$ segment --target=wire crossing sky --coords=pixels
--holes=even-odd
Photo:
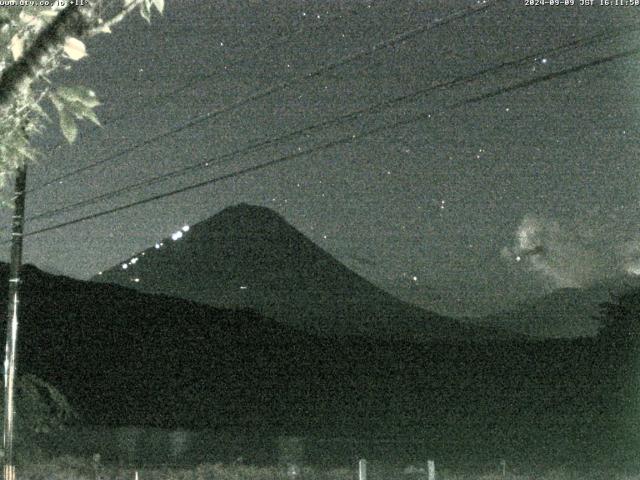
[[[562,48],[571,48],[581,44],[587,45],[596,40],[602,40],[603,35],[599,34],[585,40],[575,41],[560,47],[530,55],[518,60],[502,63],[496,66],[487,68],[479,72],[447,81],[437,83],[428,88],[383,101],[317,124],[310,125],[285,134],[281,136],[252,143],[246,147],[232,151],[216,158],[211,158],[199,163],[183,167],[161,175],[153,176],[141,182],[137,182],[100,195],[31,216],[31,220],[47,218],[107,199],[117,197],[124,193],[181,175],[196,169],[206,169],[223,161],[254,150],[260,148],[289,140],[305,133],[337,123],[342,123],[367,113],[371,113],[391,107],[398,102],[402,102],[444,87],[450,87],[463,82],[472,82],[487,74],[501,69],[518,65],[543,57]],[[479,101],[520,88],[525,88],[538,82],[552,80],[560,76],[570,74],[602,63],[637,54],[636,49],[600,59],[559,72],[555,72],[507,87],[498,89],[490,93],[466,100],[463,104]],[[57,179],[68,178],[80,172],[77,170]],[[110,160],[120,159],[120,155],[102,160],[100,164]],[[296,158],[309,152],[300,152],[291,158]],[[82,169],[82,172],[97,165],[95,163]],[[361,134],[351,139],[362,138]],[[422,119],[423,115],[418,117],[416,121]],[[621,35],[619,30],[615,35]]]
[[[70,172],[62,176],[44,183],[42,186],[47,186],[60,180],[66,179],[102,164],[116,160],[122,156],[155,142],[165,137],[170,136],[204,122],[209,122],[220,115],[238,108],[250,102],[270,96],[274,93],[288,88],[301,82],[327,73],[342,65],[372,54],[377,50],[388,47],[422,33],[427,30],[481,11],[497,1],[493,0],[489,2],[483,2],[478,6],[474,6],[458,11],[444,19],[438,19],[420,27],[403,33],[358,52],[347,56],[311,71],[295,77],[289,80],[283,81],[238,100],[233,103],[192,118],[168,131],[147,139],[141,143],[128,148],[95,163]],[[178,92],[182,91],[185,87],[181,87]]]
[[[312,153],[318,150],[324,150],[365,138],[371,135],[419,121],[431,117],[431,113],[423,114],[413,118],[390,125],[381,127],[368,131],[342,137],[323,145],[275,159],[265,163],[256,165],[227,174],[147,198],[140,199],[131,203],[75,219],[38,230],[26,233],[25,236],[32,236],[97,218],[151,202],[156,201],[194,189],[201,188],[215,183],[286,162]],[[583,69],[629,56],[634,56],[640,54],[640,49],[636,49],[593,61],[566,70],[546,75],[542,77],[522,82],[452,105],[451,109],[477,102],[521,88],[525,88],[540,82],[552,80],[561,76],[573,73]],[[156,183],[156,178],[142,183],[149,185]],[[176,173],[169,173],[162,177],[168,177]],[[91,199],[80,203],[89,204]],[[106,196],[95,197],[101,200]],[[31,217],[36,219],[45,215]]]
[[[421,1],[266,2],[231,5],[215,1],[185,0],[178,6],[168,1],[166,15],[147,25],[141,18],[130,19],[119,31],[88,46],[89,57],[55,81],[92,87],[103,102],[99,117],[114,120],[95,130],[88,124],[76,145],[55,147],[62,136],[55,125],[47,131],[40,163],[30,170],[25,260],[53,271],[85,279],[170,235],[176,228],[203,220],[228,206],[243,202],[269,207],[349,267],[400,298],[442,313],[472,315],[564,287],[583,287],[606,276],[633,274],[640,261],[638,222],[638,65],[640,9],[617,7],[526,7],[523,2]]]

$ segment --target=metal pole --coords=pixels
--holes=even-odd
[[[367,480],[367,463],[366,459],[363,459],[359,460],[359,477],[358,475],[359,480]]]
[[[432,460],[428,460],[428,480],[435,480],[436,476],[435,469],[435,462]]]
[[[14,429],[14,398],[17,339],[20,273],[22,258],[22,242],[24,222],[26,175],[26,165],[17,169],[14,192],[14,213],[12,223],[11,255],[9,277],[9,290],[4,371],[4,423],[3,438],[4,460],[4,480],[15,480],[15,471],[13,445]]]

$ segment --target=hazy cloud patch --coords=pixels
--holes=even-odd
[[[515,233],[514,245],[502,248],[501,254],[504,259],[519,265],[546,278],[556,287],[585,287],[596,281],[625,274],[640,275],[640,234],[633,238],[622,238],[614,232],[619,231],[610,220],[588,218],[568,224],[562,224],[556,220],[540,216],[526,215],[522,220]]]

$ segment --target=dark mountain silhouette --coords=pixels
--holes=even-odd
[[[613,300],[618,296],[640,286],[640,282],[632,277],[626,276],[602,281],[585,288],[569,288],[559,289],[540,297],[517,304],[514,308],[488,316],[469,319],[473,324],[503,328],[507,328],[527,336],[541,338],[558,338],[589,337],[596,336],[602,325],[599,319],[601,312],[601,304]]]
[[[145,294],[119,286],[99,284],[48,274],[28,265],[23,268],[18,353],[21,371],[33,373],[59,387],[90,423],[170,425],[192,424],[202,410],[207,409],[203,422],[222,422],[225,414],[237,421],[247,416],[259,417],[253,409],[260,408],[259,397],[263,395],[265,408],[272,407],[277,414],[275,396],[280,394],[283,405],[288,403],[287,391],[277,385],[281,375],[292,377],[291,383],[295,384],[295,365],[288,364],[290,357],[300,362],[307,352],[314,352],[323,347],[320,340],[279,323],[270,321],[251,311],[220,309],[166,296]],[[1,264],[0,308],[6,308],[8,266]],[[2,338],[4,343],[5,327],[3,321]],[[270,418],[268,409],[263,414]]]
[[[409,426],[425,416],[465,416],[470,398],[482,398],[487,373],[477,369],[470,375],[470,365],[480,365],[470,358],[494,350],[494,345],[454,343],[422,345],[399,342],[375,342],[356,336],[335,338],[314,336],[265,318],[250,310],[222,309],[157,294],[147,294],[116,285],[87,282],[45,273],[29,265],[23,268],[20,323],[18,342],[19,371],[37,375],[60,389],[89,424],[138,425],[187,428],[256,426],[296,433],[311,429],[341,432],[396,427],[398,422],[409,422]],[[7,265],[0,263],[0,308],[6,308]],[[501,405],[485,405],[481,408],[498,411]]]
[[[126,260],[97,276],[92,280],[123,285],[150,293],[161,293],[211,305],[251,308],[274,320],[325,336],[354,334],[367,336],[403,338],[417,340],[451,339],[476,340],[510,336],[498,329],[467,326],[456,320],[423,310],[403,302],[378,288],[343,265],[308,239],[270,209],[242,204],[224,210],[207,220],[194,225],[177,240],[168,239]]]
[[[478,343],[448,342],[416,343],[374,340],[361,337],[318,337],[270,320],[250,310],[222,309],[156,294],[148,294],[115,285],[81,281],[45,273],[29,266],[24,268],[18,350],[18,372],[35,374],[60,389],[82,416],[84,424],[130,425],[243,431],[255,437],[278,434],[368,438],[408,438],[419,442],[428,454],[469,460],[472,454],[480,458],[544,458],[546,462],[580,458],[608,459],[611,452],[628,452],[619,446],[620,431],[614,422],[619,411],[608,406],[624,378],[637,376],[636,370],[619,371],[608,353],[610,345],[594,340]],[[0,308],[6,308],[7,267],[0,267]],[[635,439],[635,428],[623,440]],[[616,404],[630,401],[627,395]]]

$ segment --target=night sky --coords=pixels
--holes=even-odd
[[[479,314],[562,287],[583,287],[608,276],[640,273],[640,160],[637,155],[640,145],[640,6],[526,6],[524,1],[302,1],[282,0],[231,2],[212,0],[168,0],[164,17],[154,14],[150,26],[136,13],[114,29],[114,34],[95,37],[87,44],[89,56],[54,78],[55,83],[92,87],[104,104],[97,109],[104,128],[83,124],[76,145],[66,144],[56,123],[38,140],[45,155],[28,173],[28,217],[128,186],[189,165],[209,162],[209,166],[54,216],[27,222],[27,232],[37,230],[288,156],[291,160],[119,212],[25,238],[25,261],[51,271],[86,279],[179,230],[240,202],[271,207],[295,227],[350,268],[403,299],[446,314]],[[219,157],[361,109],[365,113],[251,151]],[[9,237],[10,211],[3,211],[4,239]],[[64,174],[97,162],[103,163],[74,176]],[[480,76],[472,74],[514,61]],[[42,188],[42,184],[63,175],[63,179]],[[453,86],[435,87],[468,76]]]

